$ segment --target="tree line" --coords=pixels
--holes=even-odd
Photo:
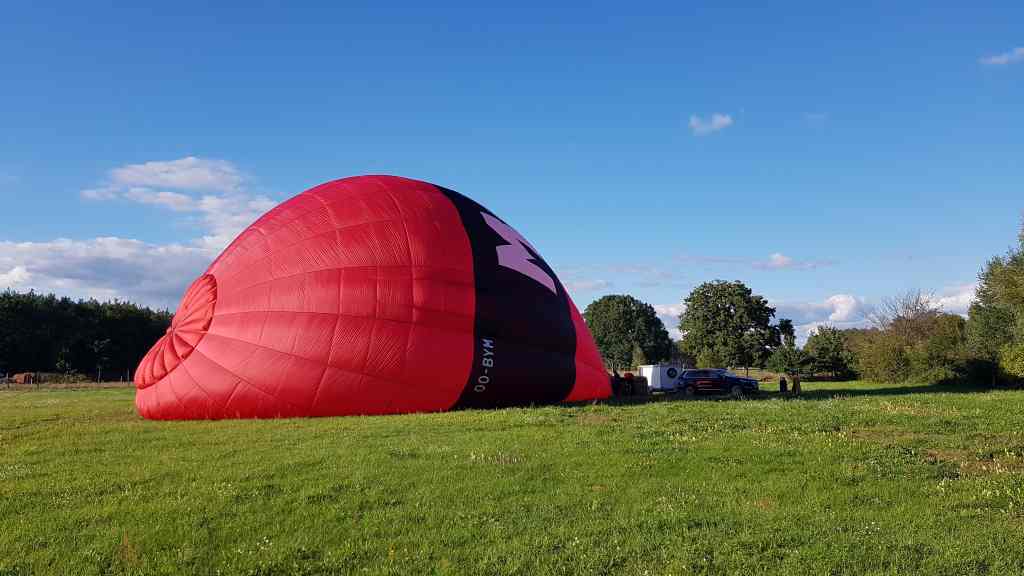
[[[797,344],[791,319],[775,319],[776,310],[742,282],[713,281],[700,284],[684,300],[684,308],[677,321],[682,338],[674,343],[652,306],[628,295],[607,295],[591,303],[583,314],[608,368],[622,370],[645,364],[674,361],[701,367],[766,368],[778,373],[826,374],[835,379],[857,377],[880,381],[965,381],[992,384],[1024,381],[1024,226],[1014,246],[1004,254],[991,258],[981,270],[975,299],[966,318],[942,311],[928,295],[916,291],[883,301],[871,312],[870,327],[844,330],[828,326],[819,327],[800,348]],[[144,355],[170,324],[172,314],[118,301],[102,302],[7,290],[0,294],[0,373],[49,372],[116,378],[130,375]]]
[[[741,282],[717,281],[701,284],[684,300],[684,310],[678,320],[683,339],[673,342],[653,307],[629,295],[609,295],[596,300],[587,307],[583,314],[607,366],[615,371],[646,364],[673,361],[701,367],[764,367],[776,350],[795,339],[793,322],[785,318],[773,323],[775,311],[764,297],[755,294]]]
[[[1019,384],[1024,380],[1024,226],[1015,245],[1004,254],[991,258],[979,273],[976,294],[966,317],[944,312],[929,295],[916,291],[885,300],[870,315],[870,328],[844,330],[821,330],[808,341],[805,350],[825,340],[838,364],[847,372],[871,380],[895,382],[913,381],[929,383],[942,382],[960,382],[978,385]]]
[[[775,309],[741,282],[712,281],[699,285],[684,300],[678,326],[683,338],[673,343],[652,306],[625,294],[601,297],[586,308],[583,314],[608,367],[619,370],[649,363],[676,361],[699,367],[758,367],[779,373],[826,375],[836,380],[855,377],[888,382],[966,382],[991,385],[1024,382],[1024,226],[1014,247],[988,261],[981,271],[975,299],[966,317],[944,312],[930,295],[917,291],[884,300],[869,314],[869,327],[850,329],[822,326],[814,330],[802,347],[797,346],[792,320],[775,318]]]
[[[7,290],[0,294],[0,373],[49,372],[100,379],[117,379],[132,375],[138,363],[156,340],[163,335],[170,324],[172,314],[167,311],[157,311],[122,301],[100,302],[94,299],[77,300],[32,292],[22,293]]]

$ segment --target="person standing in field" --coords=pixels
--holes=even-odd
[[[797,373],[792,374],[792,387],[794,396],[798,396],[801,394],[801,390],[800,375]]]

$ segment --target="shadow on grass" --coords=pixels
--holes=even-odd
[[[827,400],[838,396],[847,397],[853,397],[866,396],[870,397],[881,396],[900,396],[925,393],[930,394],[967,394],[990,391],[991,387],[973,384],[957,383],[944,383],[909,385],[902,385],[872,388],[843,388],[840,383],[835,387],[827,387],[806,389],[800,397],[809,400]],[[783,397],[778,392],[766,394],[767,396]]]
[[[819,401],[828,400],[838,397],[869,397],[902,396],[925,393],[930,394],[968,394],[991,391],[991,387],[973,384],[943,382],[934,384],[904,385],[895,385],[880,387],[843,387],[843,382],[828,382],[826,386],[817,386],[818,383],[805,384],[802,394],[794,397],[791,393],[783,394],[777,391],[764,391],[738,399],[727,395],[717,395],[707,394],[689,398],[680,393],[658,393],[645,396],[623,396],[613,397],[598,402],[605,405],[624,406],[664,402],[736,401],[762,401],[779,399],[786,400],[800,400]]]

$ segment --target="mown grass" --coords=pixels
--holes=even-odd
[[[851,383],[813,384],[803,399],[665,401],[385,417],[263,421],[149,423],[134,415],[131,390],[0,392],[0,574],[759,574],[1024,574],[1024,391],[958,392],[947,389]]]

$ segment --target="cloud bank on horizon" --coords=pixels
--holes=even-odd
[[[121,299],[161,308],[175,308],[185,288],[236,235],[277,203],[268,197],[248,191],[250,178],[229,161],[191,157],[174,160],[129,164],[111,169],[101,184],[80,190],[80,199],[89,202],[127,202],[165,210],[198,228],[200,236],[179,243],[155,244],[137,239],[112,236],[81,240],[59,238],[45,242],[0,241],[0,289],[33,290],[80,298]]]
[[[272,198],[249,191],[252,179],[230,161],[189,156],[181,159],[128,164],[111,169],[99,184],[79,191],[83,202],[125,202],[149,209],[165,210],[169,215],[195,225],[199,236],[176,243],[157,244],[138,239],[110,236],[81,240],[61,238],[43,242],[0,241],[0,289],[33,290],[101,300],[121,299],[173,310],[185,288],[239,232],[277,203]],[[679,273],[681,265],[729,266],[765,272],[811,271],[835,265],[831,260],[801,259],[775,251],[762,259],[751,258],[685,255],[676,257],[670,265],[614,264],[592,267],[566,267],[559,271],[566,287],[577,300],[620,291],[660,286],[689,287]],[[793,319],[801,342],[822,324],[847,328],[867,326],[870,307],[862,297],[843,293],[812,302],[769,301],[778,309],[776,317]],[[950,313],[965,314],[974,296],[975,284],[950,287],[934,297],[934,303]],[[679,338],[678,319],[684,304],[653,304],[656,311],[674,338]],[[723,128],[732,121],[717,121]]]
[[[793,321],[798,343],[802,345],[819,327],[828,326],[844,329],[871,327],[870,315],[874,306],[861,297],[849,294],[835,294],[821,301],[801,302],[775,301],[769,299],[769,304],[776,309],[775,321],[786,317]],[[938,293],[927,297],[933,304],[944,312],[965,316],[975,297],[977,282],[947,288]],[[678,328],[679,317],[685,309],[685,303],[677,304],[657,304],[653,306],[659,317],[674,339],[679,339],[681,334]]]

